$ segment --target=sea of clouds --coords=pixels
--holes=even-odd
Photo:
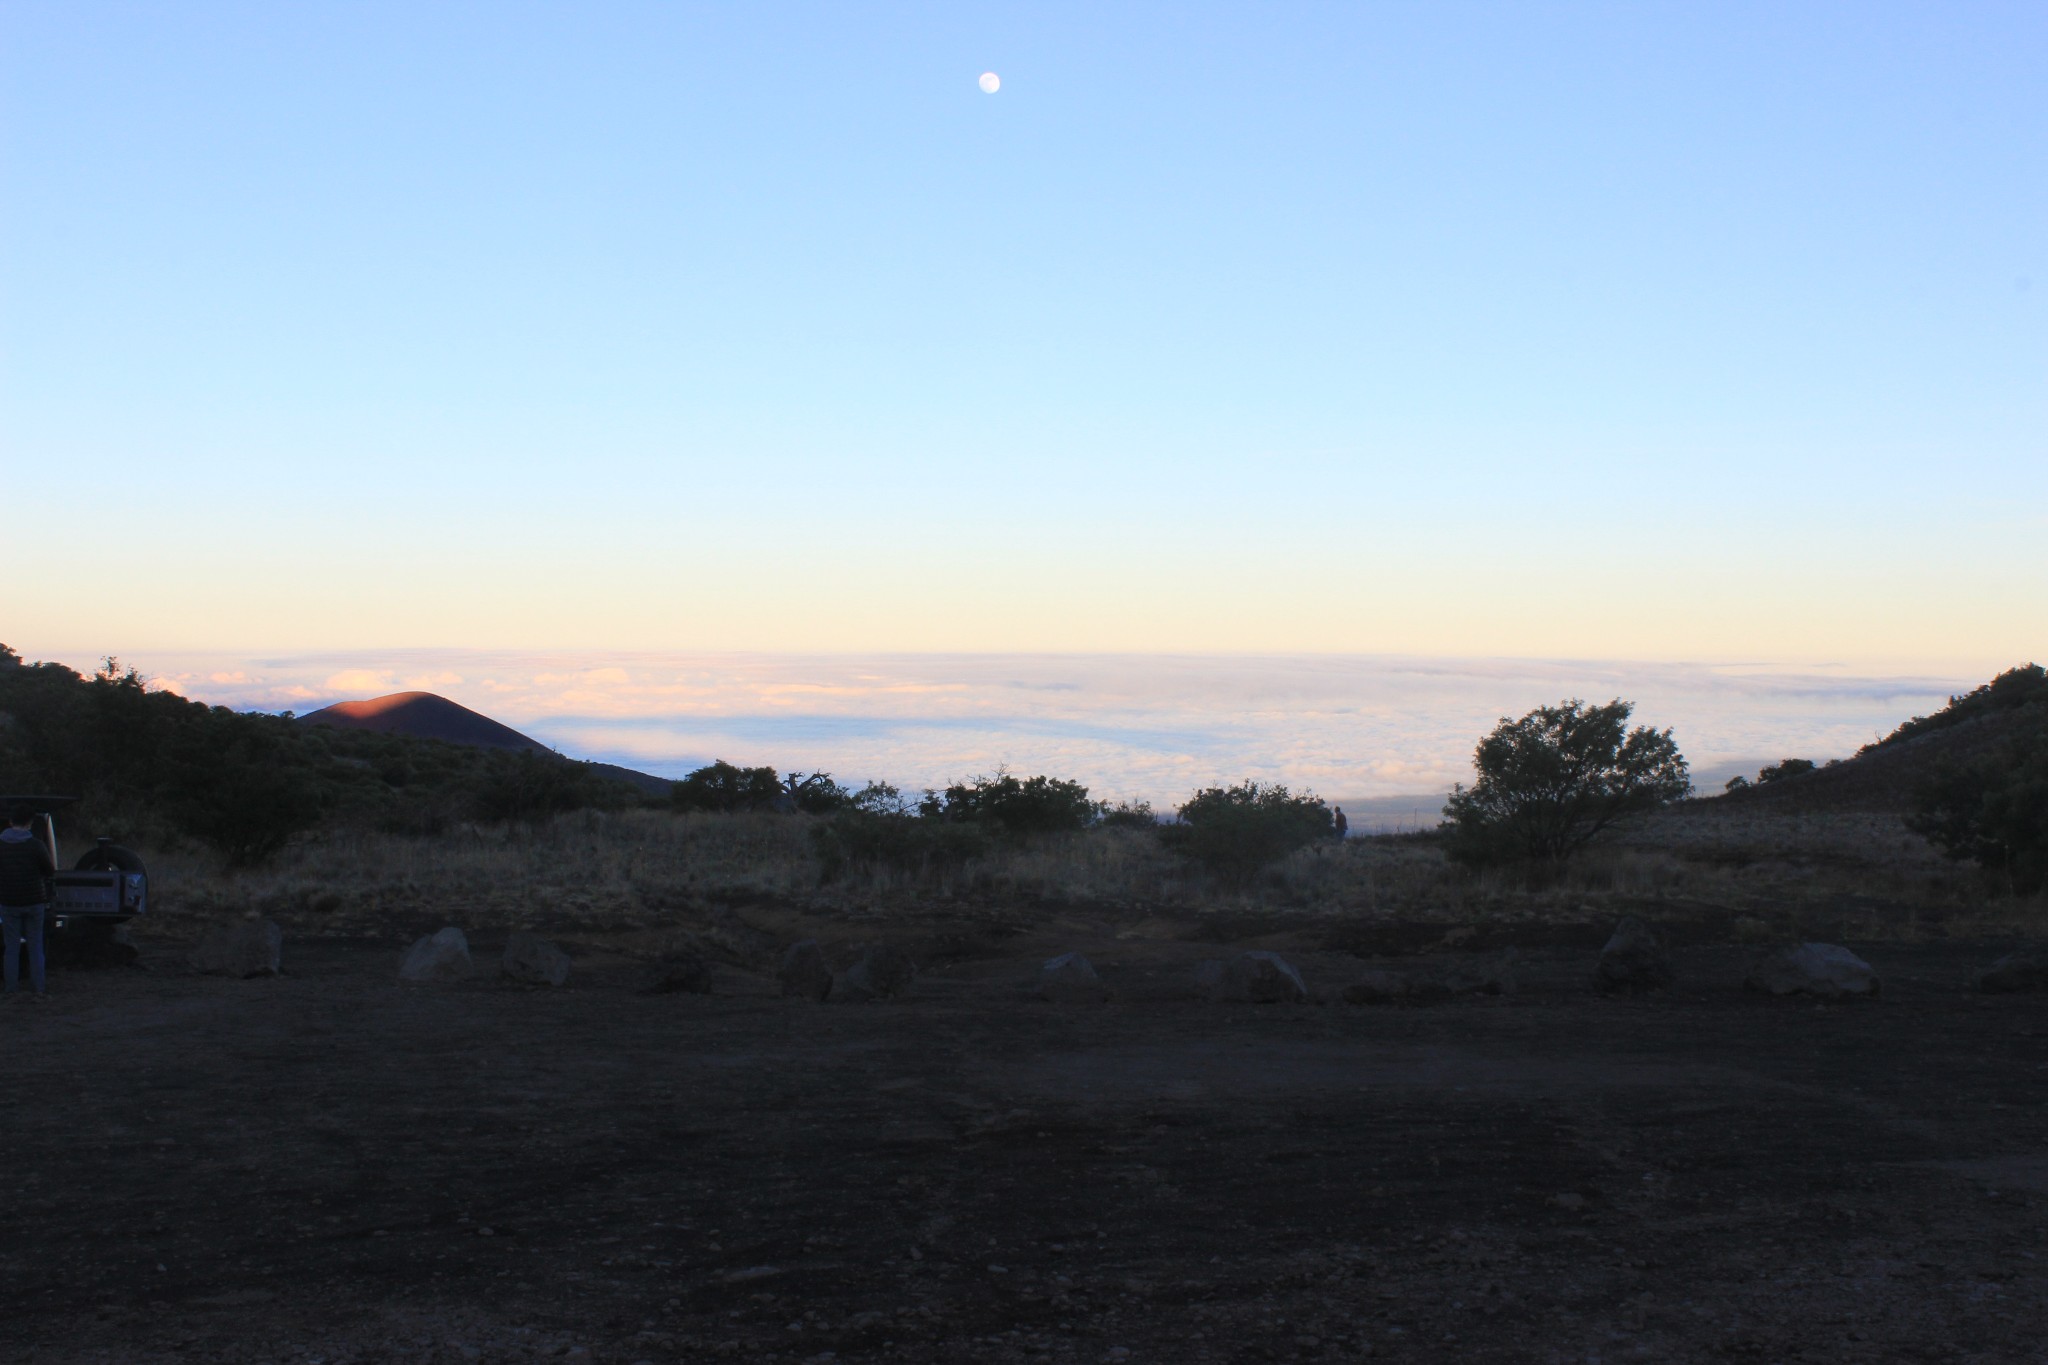
[[[713,759],[833,774],[853,784],[879,778],[913,791],[997,768],[1074,777],[1102,796],[1172,804],[1204,785],[1248,779],[1283,782],[1347,802],[1364,826],[1433,822],[1435,805],[1454,782],[1469,780],[1473,745],[1500,718],[1568,697],[1634,700],[1638,722],[1673,729],[1703,788],[1777,757],[1841,757],[1981,678],[1859,675],[1845,670],[1761,666],[1315,655],[781,655],[415,651],[249,657],[168,654],[133,661],[162,685],[211,704],[302,713],[332,702],[412,689],[435,691],[520,729],[567,754],[677,776]]]

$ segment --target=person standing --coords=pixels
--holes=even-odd
[[[51,898],[50,881],[56,870],[48,846],[32,832],[34,812],[18,805],[8,813],[8,827],[0,833],[0,940],[4,940],[5,962],[0,981],[9,995],[17,990],[21,951],[26,946],[32,990],[38,999],[45,993],[46,975],[43,925]]]
[[[1340,841],[1346,838],[1348,834],[1348,821],[1341,806],[1336,806],[1334,814],[1333,827],[1335,837]]]

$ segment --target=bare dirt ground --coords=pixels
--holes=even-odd
[[[1280,1007],[1200,1003],[1182,988],[1193,960],[1223,949],[1160,930],[1089,938],[1079,927],[942,933],[912,943],[929,969],[912,1001],[826,1006],[775,999],[766,977],[726,964],[713,996],[640,995],[627,946],[558,935],[580,958],[569,987],[537,992],[488,979],[431,988],[397,983],[398,937],[287,940],[285,978],[236,982],[187,975],[173,935],[143,938],[141,967],[57,974],[48,1004],[0,1004],[0,1300],[8,1358],[29,1362],[890,1361],[2041,1361],[2048,1318],[2048,998],[1973,996],[1964,986],[1999,944],[1854,945],[1885,977],[1881,1001],[1831,1006],[1744,996],[1739,981],[1756,948],[1682,949],[1679,987],[1645,1000],[1590,995],[1586,945],[1528,948],[1518,994],[1391,1009],[1334,1002],[1361,959],[1300,938],[1236,942],[1287,947],[1325,1003]],[[1089,951],[1116,989],[1111,1004],[1056,1007],[1025,998],[1036,960],[1070,946]],[[784,941],[803,928],[762,913],[736,931]]]

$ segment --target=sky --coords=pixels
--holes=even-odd
[[[2048,10],[2037,4],[1231,5],[133,4],[0,2],[0,450],[9,494],[8,558],[30,575],[0,611],[0,638],[33,657],[163,659],[350,658],[378,673],[381,650],[611,654],[1140,654],[1612,661],[1817,670],[1815,676],[1970,679],[2040,654],[2048,631]]]

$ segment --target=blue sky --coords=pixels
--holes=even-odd
[[[63,510],[9,534],[15,561],[64,567],[8,609],[10,642],[32,654],[202,649],[1267,650],[1586,658],[1855,661],[1951,674],[2038,656],[2048,619],[2048,336],[2048,11],[2037,5],[1247,5],[1243,6],[7,5],[0,9],[0,445],[17,505]]]

